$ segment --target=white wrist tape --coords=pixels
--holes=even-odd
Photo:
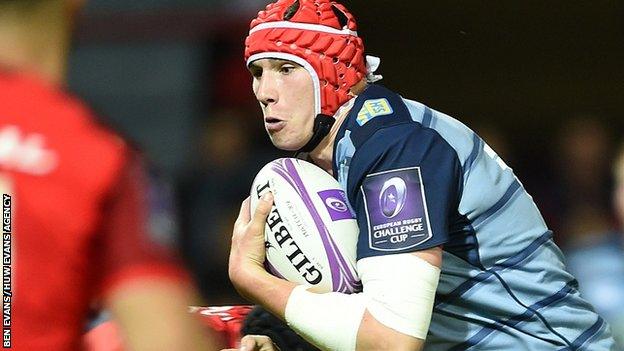
[[[301,336],[322,350],[343,351],[354,351],[356,346],[357,333],[366,308],[365,297],[361,294],[348,295],[340,293],[330,293],[318,294],[307,291],[308,287],[300,285],[293,290],[288,300],[285,311],[285,317],[287,324]]]
[[[359,274],[362,280],[364,292],[359,294],[326,293],[318,294],[307,291],[308,287],[300,285],[293,290],[288,300],[285,311],[285,318],[288,325],[300,335],[322,350],[343,351],[355,351],[357,335],[362,318],[366,309],[378,321],[388,327],[401,333],[425,340],[431,318],[434,300],[440,273],[440,269],[412,254],[392,254],[361,259],[357,264]]]
[[[405,253],[364,258],[357,262],[357,268],[363,284],[365,294],[368,299],[367,308],[371,315],[378,321],[386,326],[404,334],[425,340],[431,319],[434,300],[440,273],[440,269],[413,254]]]

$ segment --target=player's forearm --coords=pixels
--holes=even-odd
[[[242,271],[232,272],[232,280],[241,294],[250,300],[263,306],[277,316],[287,321],[292,328],[318,347],[324,350],[356,350],[360,351],[377,350],[421,350],[423,346],[422,340],[401,333],[382,324],[366,311],[366,298],[361,294],[348,295],[339,293],[317,294],[306,290],[302,301],[300,292],[294,294],[291,301],[291,295],[296,284],[274,277],[263,270],[252,267],[248,267]],[[351,334],[352,341],[332,341],[330,336],[332,332],[339,338],[349,338],[346,334]],[[328,341],[348,345],[338,347],[334,344],[328,344]],[[289,303],[290,303],[288,314],[286,310]]]
[[[371,299],[363,293],[356,294],[328,293],[319,294],[308,291],[301,286],[294,289],[289,298],[285,314],[289,326],[299,334],[322,350],[342,351],[391,350],[421,350],[423,341],[399,332],[377,321],[367,309]]]
[[[386,350],[401,351],[419,351],[423,349],[424,345],[424,340],[415,338],[396,331],[378,322],[367,310],[363,317],[358,331],[356,349],[358,351]]]
[[[285,308],[289,297],[296,284],[276,277],[271,275],[262,269],[257,267],[247,267],[238,272],[230,272],[230,278],[238,292],[244,297],[254,303],[261,305],[269,311],[280,318],[284,319]]]
[[[301,287],[295,288],[289,297],[285,313],[288,324],[300,334],[324,350],[352,351],[375,350],[421,350],[427,336],[440,269],[430,262],[429,254],[434,257],[440,254],[438,248],[433,248],[426,251],[412,254],[400,254],[366,258],[358,261],[358,267],[364,288],[364,293],[347,295],[338,293],[315,294]]]

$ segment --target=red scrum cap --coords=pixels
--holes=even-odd
[[[315,110],[317,115],[333,116],[341,105],[352,97],[348,95],[351,87],[367,76],[367,71],[362,39],[357,36],[355,19],[345,7],[335,1],[325,0],[278,0],[277,2],[269,4],[264,11],[260,11],[257,18],[251,22],[249,34],[245,43],[245,58],[247,65],[256,60],[264,58],[273,58],[290,60],[304,67],[312,77],[315,95]]]

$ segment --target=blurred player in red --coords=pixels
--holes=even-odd
[[[10,221],[3,222],[4,273],[11,269],[11,282],[4,277],[4,314],[3,346],[19,350],[81,350],[81,337],[90,306],[95,300],[110,310],[123,331],[124,339],[132,350],[216,350],[217,346],[187,312],[187,305],[192,301],[194,293],[186,273],[179,265],[166,241],[167,233],[152,225],[161,207],[154,206],[158,191],[148,191],[149,180],[140,158],[122,139],[96,122],[88,108],[63,90],[72,18],[81,5],[79,0],[0,0],[0,185],[4,205],[10,212]],[[12,249],[7,257],[7,246]]]

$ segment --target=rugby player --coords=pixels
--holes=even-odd
[[[253,78],[253,90],[262,110],[265,127],[273,144],[279,149],[297,151],[334,176],[346,192],[361,229],[357,249],[357,268],[363,284],[363,293],[353,294],[330,293],[320,294],[268,274],[264,268],[264,224],[273,200],[268,194],[251,215],[248,200],[244,201],[233,231],[229,275],[240,294],[267,308],[309,341],[325,350],[616,350],[608,325],[579,295],[575,278],[566,271],[561,253],[534,202],[510,168],[477,134],[456,119],[374,83],[381,78],[374,74],[380,59],[365,56],[362,38],[358,37],[355,19],[343,5],[330,0],[280,0],[267,6],[251,23],[245,46],[245,60]]]

